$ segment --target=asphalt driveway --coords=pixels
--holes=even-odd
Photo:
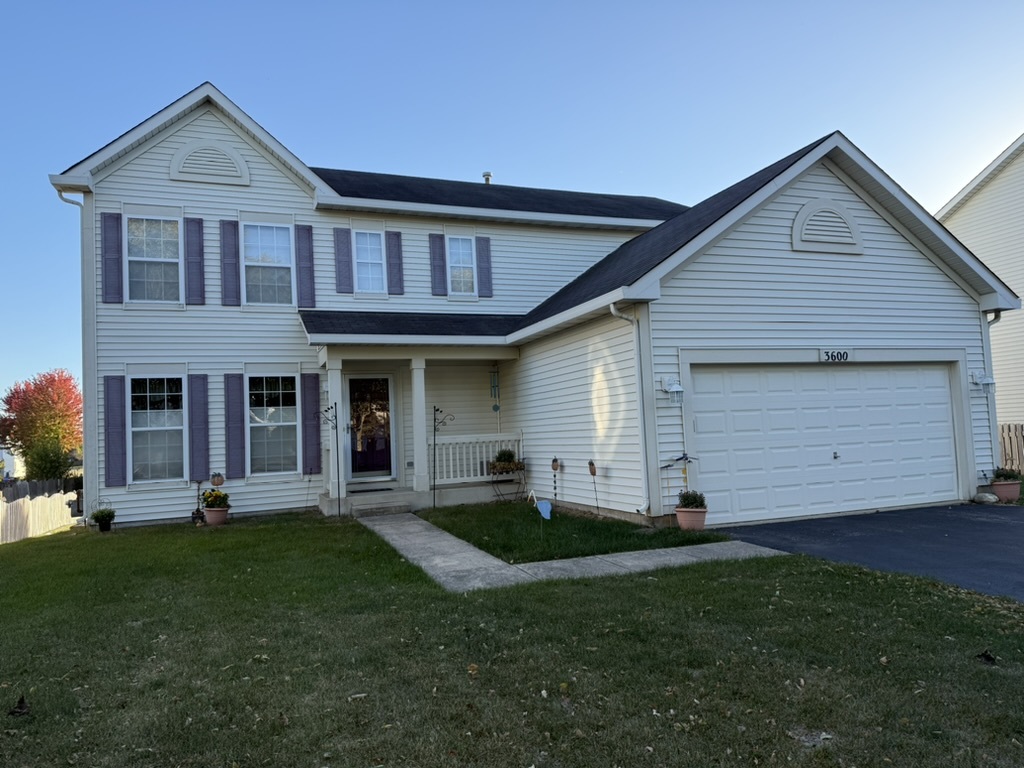
[[[984,505],[967,504],[912,509],[715,529],[740,540],[792,553],[808,554],[839,562],[861,565],[874,569],[930,577],[940,581],[994,596],[1009,596],[1024,603],[1024,507],[1004,505]]]

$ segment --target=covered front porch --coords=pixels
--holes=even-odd
[[[504,347],[325,345],[318,347],[319,363],[326,373],[321,392],[321,411],[324,417],[321,442],[325,483],[318,503],[323,514],[351,516],[389,511],[409,511],[427,507],[487,501],[497,497],[488,466],[499,450],[508,449],[523,457],[523,435],[502,417],[501,362],[517,359],[517,349]]]

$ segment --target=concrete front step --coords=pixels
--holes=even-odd
[[[411,512],[412,508],[410,504],[399,501],[390,501],[372,500],[365,503],[352,502],[350,507],[352,516],[356,518],[372,516],[398,514]]]

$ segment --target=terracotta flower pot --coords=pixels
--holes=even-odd
[[[992,492],[1003,502],[1015,502],[1020,498],[1021,488],[1021,481],[996,481],[991,483]]]
[[[207,507],[204,511],[207,526],[217,526],[224,525],[228,520],[229,511],[230,507],[217,507],[215,508]]]
[[[679,529],[690,530],[704,530],[707,508],[688,508],[676,507],[675,512]]]

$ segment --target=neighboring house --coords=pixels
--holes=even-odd
[[[685,484],[707,493],[711,525],[969,499],[996,460],[995,405],[971,372],[989,370],[988,319],[1019,304],[1017,296],[840,133],[826,136],[691,208],[651,198],[562,192],[307,167],[209,83],[203,85],[51,180],[58,192],[82,194],[86,505],[103,498],[125,522],[187,517],[196,504],[196,482],[223,471],[235,511],[254,512],[320,506],[328,515],[388,506],[416,508],[438,504],[493,497],[486,465],[498,449],[511,446],[526,462],[526,487],[563,504],[628,515],[668,514]]]
[[[22,463],[17,455],[0,445],[0,479],[22,477],[24,470]]]
[[[944,206],[936,216],[954,235],[1006,281],[1010,288],[1019,293],[1024,289],[1024,136],[1021,136]],[[1020,344],[1024,331],[1024,313],[1013,313],[1002,317],[996,316],[991,326],[991,346],[995,383],[995,399],[1000,422],[1007,424],[1024,424],[1024,347]]]

